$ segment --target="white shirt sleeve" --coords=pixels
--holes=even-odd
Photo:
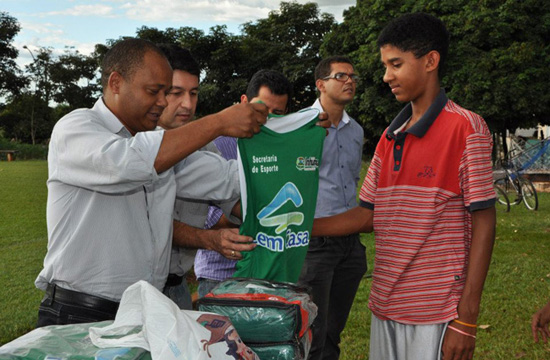
[[[49,175],[50,181],[57,181],[95,191],[107,193],[118,193],[132,190],[144,184],[155,180],[159,177],[154,168],[154,162],[163,138],[164,131],[139,132],[133,138],[123,126],[117,134],[105,127],[95,112],[88,110],[74,112],[59,122],[54,129],[50,143],[49,156]]]
[[[240,195],[238,175],[238,166],[235,160],[227,160],[216,154],[204,151],[196,151],[183,160],[174,167],[177,186],[177,197],[187,199],[191,199],[207,201],[226,201],[238,199]]]

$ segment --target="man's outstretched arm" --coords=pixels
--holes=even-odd
[[[154,163],[155,170],[160,173],[172,167],[172,166],[217,137],[221,135],[236,137],[250,137],[259,132],[261,127],[266,121],[268,113],[267,108],[264,104],[246,104],[240,103],[229,107],[215,114],[209,115],[175,129],[165,131],[161,144]]]

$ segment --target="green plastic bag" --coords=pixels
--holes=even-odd
[[[263,360],[302,360],[306,359],[310,349],[312,337],[311,330],[310,330],[299,340],[295,340],[287,343],[261,344],[249,344],[249,347]]]
[[[102,322],[68,325],[56,325],[39,328],[32,331],[0,347],[0,360],[7,360],[23,359],[28,360],[115,360],[151,360],[150,353],[144,349],[123,347],[117,348],[99,348],[92,344],[89,335],[89,327],[104,327],[113,323],[110,321],[104,321]]]

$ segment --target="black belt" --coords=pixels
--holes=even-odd
[[[87,294],[62,288],[54,284],[48,284],[46,291],[46,297],[45,301],[49,301],[49,306],[54,301],[67,304],[73,304],[113,314],[116,314],[119,306],[118,302],[113,301]]]
[[[183,282],[184,276],[179,276],[175,274],[169,274],[166,282],[165,287],[177,286],[181,284]]]

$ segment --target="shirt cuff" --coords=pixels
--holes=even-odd
[[[471,203],[470,206],[466,207],[469,212],[473,212],[473,211],[486,209],[494,206],[496,202],[496,198],[493,198],[488,200],[477,202]]]
[[[372,210],[374,210],[374,204],[372,203],[361,200],[360,201],[359,206]]]

